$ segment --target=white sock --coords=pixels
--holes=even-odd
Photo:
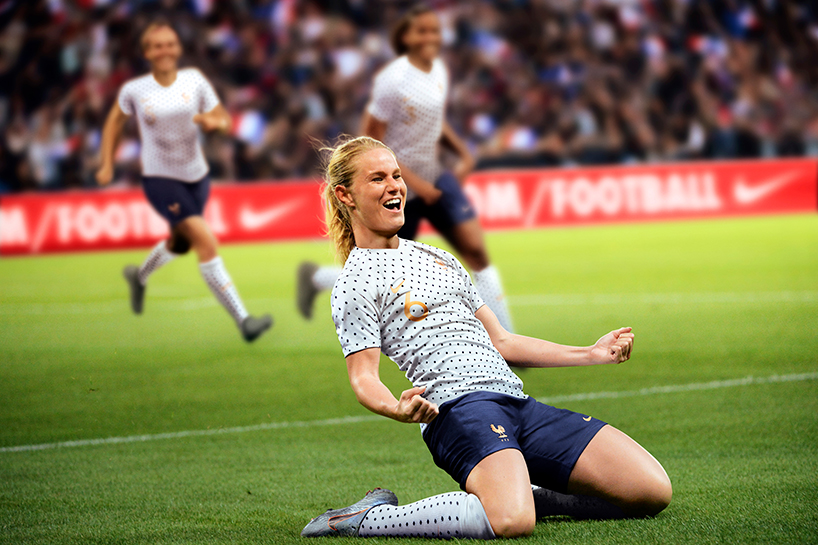
[[[223,264],[222,258],[218,256],[212,260],[198,265],[205,281],[216,298],[231,315],[238,325],[249,315],[242,302],[237,290]]]
[[[138,274],[138,279],[143,286],[146,285],[148,277],[156,270],[174,259],[178,255],[171,252],[167,249],[165,241],[161,241],[152,249],[139,269]]]
[[[481,297],[497,317],[501,325],[508,331],[513,333],[513,326],[498,271],[494,266],[490,266],[480,271],[473,271],[473,279],[476,288]]]
[[[373,508],[366,514],[359,529],[359,536],[364,537],[378,536],[405,537],[494,539],[495,536],[480,500],[474,495],[463,492],[452,492],[431,497],[403,506],[380,505]]]
[[[332,289],[342,270],[340,267],[328,266],[322,266],[317,269],[312,277],[312,281],[315,288],[322,291]]]

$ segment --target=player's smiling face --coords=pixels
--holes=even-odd
[[[357,159],[356,174],[349,191],[340,186],[337,190],[339,199],[351,208],[352,223],[357,246],[362,247],[385,247],[383,243],[393,238],[404,223],[404,208],[406,193],[406,186],[401,176],[400,169],[394,156],[388,149],[378,148],[366,152]]]
[[[182,52],[180,43],[177,35],[174,30],[168,27],[158,27],[149,34],[145,48],[144,55],[151,65],[153,71],[164,72],[169,72],[176,69],[178,60]]]
[[[427,12],[414,17],[411,24],[403,36],[403,41],[407,48],[409,55],[421,59],[426,62],[431,62],[439,55],[442,45],[442,40],[440,23],[437,15],[433,12]]]

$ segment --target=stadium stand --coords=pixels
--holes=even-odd
[[[818,8],[814,3],[774,0],[496,0],[434,1],[444,24],[445,58],[452,79],[448,117],[479,157],[479,168],[526,166],[561,166],[710,159],[818,155]],[[170,20],[181,35],[188,63],[200,67],[212,81],[235,121],[229,136],[208,136],[205,150],[215,180],[297,179],[314,174],[316,159],[310,137],[326,141],[342,133],[357,133],[374,72],[393,56],[388,44],[388,28],[408,2],[256,0],[56,0],[4,1],[0,11],[0,192],[92,186],[101,126],[122,82],[147,71],[138,46],[138,32],[158,14]],[[138,181],[138,140],[131,125],[117,151],[119,185]]]

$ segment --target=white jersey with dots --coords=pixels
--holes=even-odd
[[[196,182],[207,174],[208,166],[199,142],[199,128],[193,121],[194,115],[209,112],[219,104],[219,100],[211,84],[196,68],[178,70],[176,80],[168,87],[161,86],[150,73],[127,82],[119,92],[118,105],[127,116],[136,115],[142,141],[141,158],[143,175],[170,178],[187,182]]]
[[[396,154],[404,164],[428,182],[434,183],[443,171],[438,158],[437,147],[442,134],[448,85],[448,72],[442,60],[436,58],[429,73],[424,72],[411,64],[406,56],[401,56],[388,64],[375,78],[370,102],[367,110],[373,117],[387,124],[384,141]]]
[[[474,313],[485,304],[474,287],[467,272],[457,259],[446,251],[414,241],[400,239],[398,249],[353,249],[332,291],[332,315],[345,357],[361,350],[376,347],[396,363],[415,387],[426,387],[425,398],[437,405],[473,391],[488,391],[524,398],[523,385],[494,346],[486,330]]]

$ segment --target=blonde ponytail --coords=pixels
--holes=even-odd
[[[392,152],[385,144],[373,138],[363,136],[343,141],[334,148],[328,147],[321,150],[330,152],[325,171],[325,180],[326,184],[323,191],[325,200],[325,217],[327,234],[334,244],[339,261],[344,264],[355,245],[355,239],[352,227],[350,208],[338,199],[335,192],[335,187],[342,186],[348,189],[352,186],[353,180],[357,170],[357,158],[364,153],[376,149],[386,149]]]

